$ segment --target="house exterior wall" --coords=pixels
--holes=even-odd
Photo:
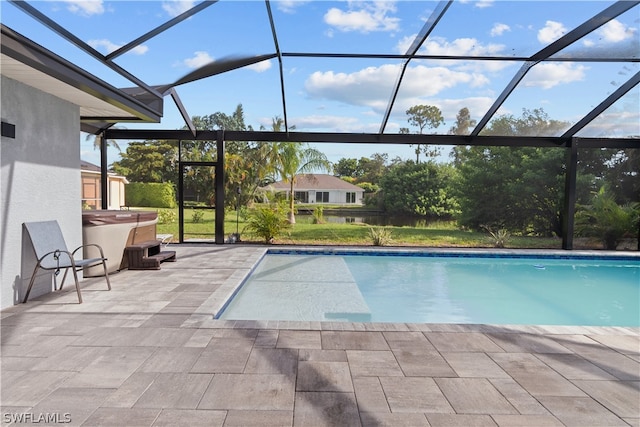
[[[332,190],[317,190],[297,189],[296,187],[295,192],[308,192],[308,203],[313,204],[335,204],[356,205],[360,205],[363,203],[363,199],[364,191]],[[318,200],[320,196],[317,194],[323,192],[329,192],[329,197],[328,202],[319,202]],[[347,203],[346,198],[346,194],[349,193],[355,193],[355,201],[351,203]]]
[[[97,210],[101,208],[100,185],[100,176],[93,174],[89,175],[82,173],[82,199],[83,209]]]
[[[0,101],[2,120],[15,125],[15,139],[2,137],[0,151],[0,308],[5,308],[17,302],[23,294],[35,265],[31,249],[23,239],[22,223],[55,219],[59,222],[69,248],[73,249],[82,244],[80,153],[80,123],[79,110],[77,106],[6,77],[1,76]],[[31,296],[51,291],[51,274],[42,274],[38,279]]]
[[[84,210],[97,210],[101,209],[101,175],[97,173],[82,171],[81,173],[82,187],[82,205]],[[108,204],[107,209],[112,210],[118,210],[125,206],[125,181],[124,177],[118,176],[114,176],[108,175]]]
[[[115,210],[119,209],[123,206],[125,206],[125,185],[123,181],[114,177],[108,177],[109,189],[109,194],[108,209]]]

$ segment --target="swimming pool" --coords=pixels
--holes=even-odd
[[[336,250],[332,251],[270,250],[256,267],[218,317],[224,319],[431,323],[571,325],[598,326],[640,326],[640,258],[632,256],[589,256],[510,253],[367,251]]]

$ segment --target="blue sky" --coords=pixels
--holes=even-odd
[[[386,59],[283,58],[288,123],[301,131],[340,132],[378,132],[402,61]],[[404,54],[438,3],[427,1],[331,1],[271,1],[279,45],[283,52],[360,53]],[[592,1],[479,1],[455,1],[418,52],[423,54],[468,55],[530,56],[614,2]],[[148,84],[168,84],[202,65],[231,56],[251,56],[275,52],[264,1],[237,1],[223,0],[114,60],[121,66]],[[511,61],[462,61],[412,60],[385,130],[394,134],[401,127],[408,127],[406,109],[417,104],[437,105],[443,113],[446,124],[427,133],[447,133],[461,107],[467,107],[474,119],[479,120],[523,63]],[[523,109],[543,108],[551,118],[574,123],[638,70],[638,63],[549,62],[535,66],[498,112],[519,116]],[[36,1],[31,4],[105,55],[198,3],[191,1]],[[208,115],[219,111],[229,114],[242,103],[247,125],[269,128],[273,117],[282,115],[278,62],[277,58],[211,78],[176,87],[189,115]],[[6,2],[2,4],[2,22],[117,87],[128,87],[134,84],[105,67]],[[637,6],[574,44],[559,55],[617,56],[630,50],[639,56],[640,10]],[[640,135],[637,87],[611,109],[606,118],[586,129],[583,136],[619,136]],[[317,144],[333,162],[343,157],[367,157],[379,151],[407,159],[415,157],[412,146],[393,146]],[[185,125],[169,97],[161,124],[120,124],[127,128],[178,129]],[[97,164],[99,155],[82,137],[82,158]],[[117,152],[109,150],[109,162],[119,159]]]

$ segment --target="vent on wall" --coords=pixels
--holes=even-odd
[[[1,124],[1,135],[2,137],[15,138],[15,125],[4,121],[2,121]]]

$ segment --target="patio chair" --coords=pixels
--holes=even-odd
[[[56,220],[39,222],[23,223],[23,227],[29,237],[37,259],[37,263],[33,271],[23,302],[26,303],[39,269],[48,270],[54,270],[54,290],[57,290],[57,283],[56,279],[61,270],[65,271],[60,287],[62,290],[69,268],[73,273],[79,303],[83,303],[78,278],[77,271],[83,268],[103,264],[108,290],[111,290],[106,264],[106,260],[102,248],[96,244],[83,245],[70,252],[67,248],[60,226]],[[96,247],[99,251],[100,257],[81,259],[74,259],[78,250],[92,246]]]

